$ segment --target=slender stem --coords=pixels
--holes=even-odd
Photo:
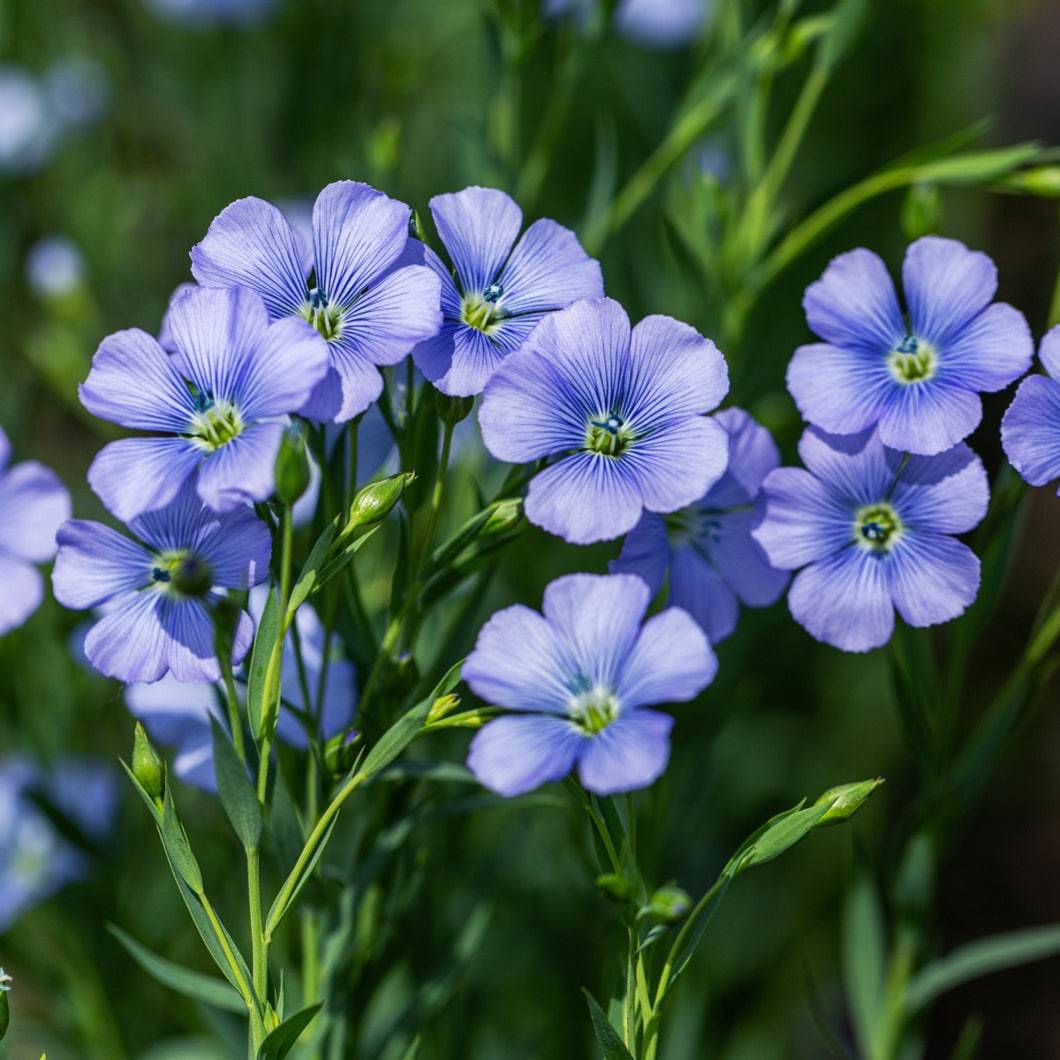
[[[252,971],[255,994],[263,1001],[267,995],[267,943],[264,937],[263,926],[260,875],[260,854],[257,847],[246,848],[247,885],[252,953]]]
[[[437,473],[433,489],[427,524],[422,541],[417,567],[417,583],[422,568],[430,554],[440,517],[451,454],[454,424],[448,421],[444,424],[442,446]]]
[[[238,698],[231,665],[231,654],[226,645],[218,654],[218,660],[221,671],[224,686],[228,719],[234,746],[240,761],[245,764],[246,760],[245,742]]]
[[[210,901],[204,892],[200,891],[196,895],[201,904],[235,981],[236,986],[248,1009],[252,1050],[251,1055],[256,1055],[257,1048],[264,1036],[264,1028],[255,992],[247,982],[229,944],[228,937]]]

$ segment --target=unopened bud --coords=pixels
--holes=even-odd
[[[147,794],[153,799],[160,799],[164,792],[164,767],[160,757],[152,745],[142,724],[138,721],[135,726],[132,759],[132,772],[136,779]]]
[[[645,913],[654,919],[662,923],[673,924],[685,920],[692,907],[691,897],[682,889],[673,885],[667,885],[660,888],[653,893],[645,909]]]
[[[292,424],[284,430],[274,467],[275,496],[284,505],[291,506],[304,494],[309,485],[311,476],[309,460],[304,437],[301,428],[296,424]]]
[[[427,724],[441,720],[452,713],[459,705],[461,701],[460,696],[456,694],[449,694],[437,698],[431,705],[426,721]]]
[[[620,903],[625,902],[630,897],[630,885],[624,877],[614,873],[607,873],[597,877],[595,881],[596,887],[608,897],[614,901]]]
[[[0,1041],[4,1038],[9,1027],[10,1021],[10,1014],[8,996],[12,981],[11,977],[0,967]]]
[[[462,397],[446,395],[439,391],[435,392],[435,404],[439,417],[444,424],[454,426],[466,418],[472,410],[474,403],[474,397]]]
[[[923,236],[932,234],[938,230],[940,197],[937,186],[929,184],[914,184],[907,193],[901,209],[901,224],[903,234],[907,241],[914,241]]]
[[[327,770],[331,775],[336,776],[343,774],[349,769],[356,757],[357,749],[361,741],[361,735],[355,731],[346,731],[330,739],[325,745],[324,752],[324,759]]]
[[[873,792],[884,782],[882,777],[870,780],[846,784],[828,790],[816,800],[815,806],[830,804],[829,808],[817,823],[817,827],[839,823],[848,820],[857,812]]]
[[[515,528],[522,521],[524,504],[522,497],[496,501],[491,512],[481,532],[482,537],[498,536]]]
[[[347,523],[340,536],[346,537],[361,529],[375,524],[383,520],[400,500],[404,492],[415,478],[415,472],[402,472],[393,476],[371,483],[360,490],[351,504]]]
[[[1054,165],[1030,168],[1008,175],[999,183],[1004,189],[1047,198],[1060,198],[1060,166]]]

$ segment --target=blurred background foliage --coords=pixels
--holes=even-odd
[[[0,175],[0,419],[20,458],[37,457],[60,471],[83,517],[101,514],[83,476],[109,428],[80,411],[75,391],[103,334],[134,325],[156,332],[170,291],[188,277],[187,251],[227,202],[252,193],[303,211],[329,180],[364,179],[425,212],[431,194],[487,183],[519,194],[528,218],[547,215],[578,229],[602,258],[607,291],[637,317],[658,311],[685,319],[719,341],[732,366],[734,400],[770,425],[790,458],[801,426],[782,377],[793,348],[807,339],[800,294],[835,252],[865,244],[897,268],[908,231],[927,207],[928,226],[990,252],[1000,266],[1000,297],[1024,309],[1037,336],[1048,323],[1059,250],[1055,202],[1010,194],[945,188],[934,211],[931,190],[885,194],[853,212],[773,281],[739,321],[728,315],[740,273],[704,236],[746,177],[739,128],[731,108],[672,165],[620,227],[600,229],[600,209],[662,142],[690,87],[721,76],[725,21],[691,47],[657,52],[607,32],[596,40],[515,0],[287,0],[258,25],[228,26],[171,21],[137,0],[0,0],[0,62],[38,78],[62,62],[82,71],[67,87],[68,118],[33,162]],[[665,1060],[754,1060],[825,1055],[810,1012],[815,1004],[842,1040],[850,1037],[842,994],[839,932],[844,895],[858,859],[888,873],[888,829],[915,791],[915,771],[901,741],[884,654],[850,657],[811,641],[780,606],[744,614],[738,632],[720,648],[720,677],[697,703],[680,707],[669,774],[643,798],[643,841],[655,876],[700,892],[742,837],[768,815],[837,782],[881,774],[889,782],[852,826],[819,836],[736,886],[681,988],[662,1043]],[[364,1020],[359,1056],[381,1056],[408,1005],[422,1029],[421,1058],[577,1058],[593,1054],[581,988],[606,983],[623,941],[617,918],[597,894],[586,827],[569,801],[546,793],[503,806],[466,795],[427,812],[405,841],[405,857],[429,882],[412,909],[399,906],[400,875],[375,900],[396,910],[390,956],[351,988]],[[871,3],[866,22],[832,76],[774,206],[786,224],[897,157],[990,117],[985,146],[1060,141],[1060,97],[1054,61],[1060,11],[1046,0],[891,0]],[[9,1057],[213,1056],[202,1036],[230,1034],[222,1019],[152,983],[105,930],[112,921],[175,961],[206,968],[143,810],[126,790],[120,819],[88,878],[27,913],[0,938],[0,960],[17,978]],[[1053,686],[1012,744],[940,872],[933,943],[945,949],[988,933],[1060,919],[1060,729]],[[71,749],[112,761],[128,752],[132,726],[118,687],[83,670],[67,650],[78,619],[51,602],[1,643],[0,747],[50,760]],[[984,1020],[979,1056],[1043,1058],[1060,1055],[1055,959],[983,979],[945,996],[926,1024],[926,1056],[948,1057],[970,1015]],[[1044,586],[1060,563],[1060,506],[1041,490],[1025,509],[1022,544],[988,634],[974,655],[961,717],[968,724],[1017,656]],[[466,641],[495,604],[539,601],[543,586],[562,570],[603,570],[618,545],[579,550],[533,530],[506,555],[481,606],[467,618]],[[239,885],[220,811],[210,799],[187,792],[184,801],[202,865],[237,910]],[[56,235],[76,247],[72,282],[51,291],[29,264],[38,241]],[[810,50],[776,75],[765,140],[773,145],[808,72]],[[471,483],[485,477],[473,439],[463,448],[456,520],[472,503]],[[360,566],[370,601],[383,602],[390,567],[377,552]],[[338,872],[363,821],[352,803],[329,856]],[[972,443],[997,469],[999,400]],[[745,31],[773,4],[744,3]],[[466,737],[454,737],[436,757],[462,758]]]

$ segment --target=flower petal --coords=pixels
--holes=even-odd
[[[678,607],[671,607],[649,619],[643,626],[632,649],[621,659],[621,673],[617,693],[623,708],[687,701],[696,697],[713,679],[717,671],[717,660],[703,631],[690,614]]]
[[[669,715],[649,710],[635,710],[621,716],[603,730],[586,740],[579,762],[579,775],[583,786],[597,794],[604,795],[640,789],[651,785],[665,770],[670,754],[670,732],[675,721]]]
[[[329,184],[318,196],[313,209],[314,257],[316,265],[316,284],[332,304],[344,307],[352,305],[358,294],[382,275],[404,251],[408,239],[409,207],[364,183],[346,180]]]
[[[204,239],[191,250],[191,271],[196,280],[205,287],[246,287],[262,296],[271,318],[276,318],[297,313],[306,298],[307,256],[300,238],[279,209],[262,199],[249,197],[232,202],[212,222]]]
[[[198,555],[210,566],[214,585],[224,588],[246,590],[268,579],[271,553],[271,536],[268,528],[250,507],[240,507],[212,520],[195,543]]]
[[[126,593],[114,609],[101,618],[88,633],[85,642],[85,654],[95,668],[105,675],[127,682],[151,682],[160,679],[167,671],[167,651],[169,639],[160,622],[158,611],[162,597],[154,591]]]
[[[236,399],[240,411],[246,420],[289,414],[301,411],[314,389],[327,375],[331,360],[329,347],[321,335],[303,320],[291,317],[276,321],[265,329],[245,367]]]
[[[753,537],[763,548],[772,567],[781,570],[794,570],[808,563],[824,559],[853,538],[853,512],[842,505],[833,492],[809,472],[800,468],[778,468],[769,474],[763,484],[756,507]]]
[[[503,291],[500,304],[508,314],[539,313],[563,308],[579,299],[603,297],[604,291],[600,264],[586,253],[573,232],[551,220],[542,219],[531,224],[515,246],[498,279]]]
[[[462,677],[476,694],[488,704],[512,710],[565,713],[570,696],[567,656],[553,629],[543,616],[524,605],[514,605],[495,613],[481,629],[474,649],[463,666]]]
[[[749,503],[757,494],[767,474],[781,464],[779,450],[770,432],[743,409],[731,407],[714,414],[714,420],[724,428],[729,437],[729,460],[725,474],[708,492],[703,499],[704,506],[718,508],[739,506]]]
[[[0,636],[22,625],[37,608],[43,599],[43,579],[40,573],[29,563],[0,552],[0,582],[3,586],[3,592],[0,596]]]
[[[55,473],[37,462],[27,461],[16,465],[5,474],[0,471],[0,549],[12,556],[31,562],[42,562],[51,558],[56,552],[55,534],[60,525],[71,516],[71,504],[69,494]]]
[[[876,503],[885,497],[893,485],[894,473],[891,458],[876,434],[870,431],[855,435],[835,435],[810,427],[801,436],[798,446],[799,455],[806,466],[852,514],[855,507],[865,504]]]
[[[898,387],[891,402],[880,418],[878,428],[880,440],[890,448],[922,455],[934,455],[952,447],[965,438],[978,426],[982,416],[982,402],[977,393],[947,385],[941,378]]]
[[[644,579],[654,597],[662,586],[670,560],[670,552],[664,520],[660,515],[646,511],[637,524],[626,537],[620,556],[610,562],[609,572],[634,574]]]
[[[375,365],[360,356],[350,352],[337,352],[332,349],[332,366],[322,380],[314,389],[302,410],[303,415],[316,421],[343,423],[368,410],[383,392],[383,378]]]
[[[112,514],[126,522],[148,511],[156,510],[171,502],[202,460],[204,450],[184,437],[133,437],[109,443],[98,453],[88,471],[89,485]]]
[[[246,504],[265,501],[272,495],[274,488],[274,468],[284,429],[283,424],[272,422],[256,423],[219,448],[205,456],[199,467],[197,490],[203,502],[216,511],[228,511]]]
[[[904,335],[905,330],[893,283],[884,263],[875,253],[862,247],[840,255],[833,259],[820,279],[808,287],[803,302],[808,324],[813,332],[830,344],[844,348],[879,353],[892,350]]]
[[[884,358],[878,351],[858,348],[842,349],[825,343],[799,346],[788,366],[786,378],[788,388],[802,416],[811,423],[827,431],[842,434],[857,433],[875,424],[899,384],[891,377]]]
[[[53,590],[57,600],[66,607],[79,610],[95,607],[114,597],[148,584],[151,554],[140,545],[102,523],[80,520],[69,520],[60,527],[56,536],[59,549],[52,574]]]
[[[1002,421],[1002,442],[1007,457],[1023,478],[1032,485],[1041,486],[1060,477],[1060,381],[1041,375],[1031,375],[1021,383]]]
[[[793,616],[814,638],[846,651],[863,652],[881,646],[889,640],[893,630],[894,616],[886,569],[887,557],[880,557],[855,545],[851,545],[805,568],[795,577],[789,595],[789,606]]]
[[[675,551],[670,577],[669,603],[690,614],[706,634],[711,644],[717,644],[735,630],[739,614],[739,601],[716,568],[695,548],[685,547]]]
[[[755,519],[752,511],[740,511],[719,516],[719,526],[709,547],[711,557],[726,582],[744,604],[754,607],[763,607],[774,603],[781,595],[787,583],[787,573],[771,566],[763,548],[752,536]]]
[[[980,562],[967,546],[953,538],[939,534],[910,532],[902,536],[888,558],[887,571],[895,607],[906,622],[917,627],[930,626],[955,618],[974,602],[980,584]]]
[[[900,454],[892,453],[889,457],[899,475],[892,494],[892,500],[903,522],[916,529],[945,533],[964,533],[974,528],[985,516],[989,502],[989,487],[987,474],[981,460],[967,445],[962,443],[934,457],[914,456],[904,460]]]
[[[1039,358],[1048,375],[1052,378],[1060,381],[1060,324],[1050,329],[1041,340],[1039,351]]]
[[[219,681],[221,674],[215,652],[214,623],[203,601],[194,598],[174,599],[163,595],[158,608],[158,618],[167,638],[166,657],[169,670],[177,680],[187,682]]]
[[[1011,306],[1003,303],[995,303],[976,316],[942,352],[940,372],[956,386],[981,392],[994,392],[1003,389],[1030,369],[1034,351],[1032,335],[1023,314]]]
[[[959,241],[926,235],[909,246],[903,264],[903,282],[913,333],[940,346],[957,337],[960,331],[989,304],[997,289],[997,270],[990,258],[981,252],[972,251]]]
[[[463,291],[481,293],[497,278],[518,235],[522,222],[522,211],[508,195],[499,190],[473,186],[456,193],[441,194],[432,198],[429,205],[440,237],[456,270]]]
[[[559,718],[539,715],[501,717],[490,722],[475,735],[470,747],[467,762],[468,768],[485,787],[505,797],[510,797],[525,793],[545,783],[561,779],[570,773],[585,739],[570,722]]]
[[[718,422],[705,417],[693,417],[661,426],[653,433],[639,440],[618,458],[611,458],[621,472],[636,482],[644,505],[649,511],[672,512],[691,504],[703,496],[722,477],[728,462],[728,435]]]
[[[84,407],[98,417],[133,429],[156,430],[178,433],[187,431],[195,412],[191,395],[170,357],[149,334],[138,329],[130,329],[112,334],[102,341],[93,358],[92,367],[86,381],[79,386],[79,396]]]

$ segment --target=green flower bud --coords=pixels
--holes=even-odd
[[[914,184],[907,193],[901,211],[901,227],[906,240],[911,241],[936,232],[939,224],[939,193],[936,185],[924,184]]]
[[[3,968],[0,968],[0,1042],[4,1038],[9,1027],[10,1021],[10,1014],[8,996],[12,980],[11,977],[4,972]]]
[[[346,538],[360,529],[371,526],[382,521],[399,501],[405,491],[415,478],[415,472],[402,472],[393,476],[371,483],[360,490],[351,504],[347,523],[341,533],[340,538]]]
[[[660,888],[653,893],[644,911],[646,915],[662,923],[671,924],[678,923],[686,918],[692,907],[691,897],[682,889],[674,885],[667,885]]]
[[[325,765],[330,775],[337,776],[344,774],[352,765],[356,757],[361,738],[359,733],[352,731],[345,731],[332,738],[324,745],[324,757]]]
[[[861,807],[873,792],[884,782],[883,777],[870,780],[846,784],[830,789],[820,796],[814,805],[818,806],[830,804],[829,808],[817,823],[816,827],[841,823],[852,817]]]
[[[444,394],[439,391],[435,391],[435,404],[439,417],[444,424],[454,426],[466,418],[474,407],[474,397],[457,397]]]
[[[442,719],[451,714],[460,704],[461,700],[459,695],[455,694],[448,694],[435,699],[430,708],[426,722],[428,724]]]
[[[163,762],[151,743],[142,724],[137,721],[134,732],[134,742],[132,756],[132,771],[136,779],[151,798],[157,800],[163,797],[165,779]]]
[[[291,506],[305,493],[310,481],[310,466],[304,437],[300,426],[294,423],[284,431],[274,468],[275,492],[277,499],[284,505]]]
[[[1025,169],[1009,175],[999,183],[1003,189],[1048,198],[1060,198],[1060,166],[1052,165]]]
[[[524,502],[522,498],[510,498],[495,502],[488,518],[480,533],[480,537],[495,537],[514,529],[523,519]]]
[[[596,887],[608,897],[619,904],[628,900],[630,896],[630,884],[624,877],[614,873],[606,873],[598,876],[595,881]]]

